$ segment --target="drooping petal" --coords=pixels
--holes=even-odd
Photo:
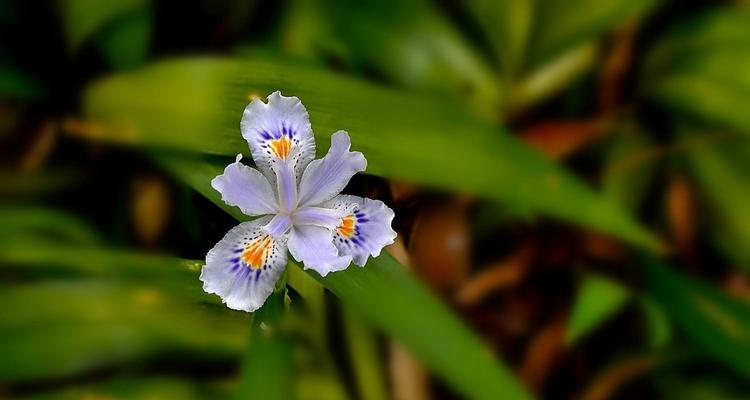
[[[278,208],[276,198],[269,182],[265,176],[258,171],[245,165],[240,162],[242,155],[238,154],[235,162],[230,164],[225,168],[224,173],[215,177],[211,182],[212,187],[220,193],[224,202],[229,205],[239,207],[242,212],[249,216],[253,216],[269,214],[277,212]]]
[[[360,266],[364,266],[369,256],[377,257],[385,246],[393,243],[397,233],[392,229],[391,224],[395,213],[381,201],[349,195],[340,195],[322,206],[343,210],[349,210],[348,214],[334,232],[334,243],[342,255],[351,255],[354,263]]]
[[[254,160],[259,169],[273,182],[276,178],[272,170],[272,165],[280,163],[289,164],[297,177],[301,177],[304,169],[315,156],[315,142],[307,111],[297,97],[286,97],[277,91],[268,96],[268,104],[258,99],[254,100],[246,106],[241,122],[242,135],[248,142]]]
[[[348,255],[341,256],[333,243],[333,233],[331,230],[321,227],[309,225],[294,225],[290,232],[288,243],[289,251],[296,260],[303,263],[305,269],[312,269],[318,272],[321,276],[325,276],[330,272],[339,271],[347,268],[353,258]]]
[[[261,228],[272,219],[268,217],[263,217],[256,220],[242,223],[230,230],[208,253],[200,276],[205,292],[219,295],[229,308],[250,312],[254,311],[261,307],[274,288],[287,263],[286,243],[275,239]]]
[[[327,154],[321,159],[312,161],[305,170],[300,181],[299,198],[299,206],[316,205],[331,199],[343,190],[353,175],[366,169],[367,163],[365,157],[359,152],[350,152],[350,139],[346,131],[338,131],[332,137],[331,146]]]
[[[294,225],[310,225],[322,227],[332,230],[339,226],[341,223],[343,218],[349,214],[351,210],[345,209],[338,209],[319,207],[302,207],[295,212],[292,218]]]

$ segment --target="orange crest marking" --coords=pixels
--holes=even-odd
[[[270,142],[270,147],[276,156],[282,159],[286,159],[290,152],[292,144],[291,140],[287,136],[282,136],[281,138],[274,140]]]
[[[253,269],[259,269],[264,265],[267,253],[272,244],[272,238],[268,235],[264,235],[259,237],[246,247],[242,254],[242,260]]]
[[[347,238],[351,238],[355,232],[355,224],[354,215],[351,214],[343,218],[341,225],[337,227],[338,233]]]

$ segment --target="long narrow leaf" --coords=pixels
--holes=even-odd
[[[340,77],[322,70],[266,61],[240,61],[227,59],[193,58],[160,63],[135,74],[118,76],[101,81],[87,91],[85,103],[86,116],[93,122],[80,132],[90,137],[142,146],[179,148],[197,152],[232,155],[249,150],[239,134],[239,117],[251,94],[264,95],[278,89],[301,98],[308,109],[317,135],[319,151],[327,148],[331,133],[341,128],[349,131],[356,150],[364,151],[368,159],[368,173],[426,184],[446,189],[471,192],[496,200],[607,232],[631,243],[653,250],[659,247],[658,241],[621,209],[546,158],[505,133],[475,119],[458,108],[440,100],[403,93]]]

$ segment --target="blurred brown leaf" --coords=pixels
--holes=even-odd
[[[588,387],[581,398],[584,400],[604,400],[612,398],[618,389],[628,382],[660,365],[664,361],[662,356],[656,355],[639,355],[623,361],[613,366],[597,377],[594,380]]]
[[[536,247],[533,243],[529,242],[522,245],[507,258],[497,263],[488,266],[462,284],[456,295],[456,301],[463,305],[469,305],[476,304],[489,294],[498,291],[518,285],[523,279],[533,258]]]
[[[567,318],[561,315],[558,315],[536,332],[530,344],[523,359],[520,370],[521,379],[530,387],[536,391],[540,390],[546,379],[552,371],[556,364],[560,362],[564,351],[564,340],[565,326]]]
[[[469,248],[470,244],[467,208],[465,202],[453,201],[446,204],[424,207],[419,213],[412,228],[409,249],[415,273],[432,287],[440,291],[452,291],[466,276],[469,264]]]
[[[671,236],[674,247],[689,259],[694,259],[693,245],[696,233],[696,210],[694,196],[694,192],[688,179],[683,176],[674,176],[670,181],[666,191],[665,202],[666,200],[666,212]]]
[[[562,159],[574,153],[607,133],[609,129],[609,121],[605,119],[593,119],[595,120],[574,121],[576,120],[564,121],[551,121],[538,123],[525,129],[520,135],[523,140],[533,147],[541,151],[550,157],[557,160]]]
[[[133,183],[132,190],[133,190],[131,208],[132,222],[138,239],[147,246],[151,247],[155,245],[162,233],[171,214],[171,205],[167,188],[163,180],[157,177],[150,176],[136,178]]]

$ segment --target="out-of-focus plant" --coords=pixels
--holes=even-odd
[[[382,1],[291,0],[277,4],[189,2],[65,0],[38,7],[10,1],[0,6],[0,40],[45,34],[48,47],[32,51],[12,41],[0,48],[0,196],[0,308],[0,391],[14,398],[343,398],[382,399],[397,393],[428,393],[444,386],[466,398],[609,398],[620,390],[628,397],[696,398],[743,397],[750,381],[749,186],[750,118],[743,108],[750,100],[750,12],[741,2],[569,1],[548,0]],[[382,199],[401,212],[395,224],[403,240],[367,266],[321,277],[291,262],[267,304],[250,318],[228,310],[202,292],[197,276],[205,251],[242,213],[222,203],[209,183],[237,153],[250,154],[239,134],[239,114],[250,99],[278,90],[300,98],[307,106],[320,150],[327,148],[332,131],[345,128],[369,162],[367,173],[350,190]],[[136,220],[159,214],[148,241],[129,238],[126,177],[146,171],[159,176],[161,207],[133,214]],[[435,257],[425,257],[424,218],[444,218],[423,210],[444,202],[454,218],[429,235]],[[388,374],[400,371],[420,377],[419,361],[440,383],[415,379],[410,388]],[[392,339],[416,358],[385,359]],[[162,248],[183,258],[156,253],[158,238],[170,243]],[[450,268],[454,285],[444,285],[443,268]]]

